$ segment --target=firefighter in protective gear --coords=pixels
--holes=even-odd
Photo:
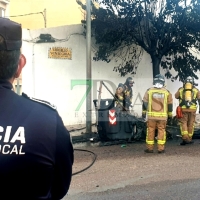
[[[173,101],[171,93],[164,87],[165,83],[165,81],[164,76],[163,76],[159,74],[155,76],[153,83],[153,87],[149,88],[146,92],[143,98],[142,113],[142,117],[145,118],[147,114],[147,123],[146,144],[146,148],[145,152],[148,153],[153,153],[155,138],[155,133],[156,129],[158,130],[157,141],[157,147],[158,153],[164,153],[165,151],[166,135],[166,129],[167,119],[172,119]]]
[[[180,145],[192,144],[193,143],[192,139],[194,131],[194,125],[196,116],[197,104],[199,104],[200,106],[200,92],[194,85],[194,78],[189,76],[190,77],[187,77],[183,84],[183,87],[179,88],[177,92],[175,94],[175,98],[178,99],[179,99],[179,106],[181,107],[182,111],[182,118],[179,119],[181,135],[182,135],[182,143],[181,141]],[[199,112],[200,114],[200,109]]]
[[[120,83],[119,84],[116,90],[115,97],[115,98],[119,100],[117,101],[116,102],[116,107],[118,107],[123,111],[129,111],[129,107],[131,107],[132,102],[132,98],[133,94],[132,87],[134,83],[133,79],[132,77],[128,77],[126,80],[126,82],[124,84]]]

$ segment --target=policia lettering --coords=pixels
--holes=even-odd
[[[0,141],[4,141],[2,142],[7,143],[9,144],[0,145],[0,153],[3,154],[10,154],[23,155],[26,153],[24,152],[23,151],[23,146],[22,144],[24,144],[26,143],[25,138],[25,132],[24,127],[19,127],[13,136],[11,138],[11,134],[12,126],[8,126],[4,129],[1,125],[0,128],[0,133],[5,133],[3,138],[3,134],[1,135],[0,136]],[[21,144],[21,145],[16,144],[15,145],[16,141],[19,141]]]

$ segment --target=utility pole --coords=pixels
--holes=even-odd
[[[87,0],[86,5],[86,41],[87,45],[86,43],[86,80],[88,84],[88,88],[92,83],[92,78],[91,61],[91,0]],[[90,134],[92,132],[91,127],[92,129],[92,121],[91,112],[92,108],[91,103],[91,91],[90,91],[87,96],[86,99],[86,134]]]

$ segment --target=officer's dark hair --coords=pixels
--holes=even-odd
[[[0,79],[7,80],[13,77],[17,70],[18,66],[18,64],[21,52],[19,51],[21,50],[0,50]],[[4,39],[0,34],[0,44],[3,43],[4,43]]]

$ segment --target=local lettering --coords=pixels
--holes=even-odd
[[[25,153],[23,150],[23,144],[27,143],[26,142],[25,137],[25,131],[24,127],[18,127],[18,128],[12,136],[11,137],[12,130],[12,126],[8,126],[5,128],[1,126],[0,127],[0,153],[3,154],[9,154],[24,155]]]

